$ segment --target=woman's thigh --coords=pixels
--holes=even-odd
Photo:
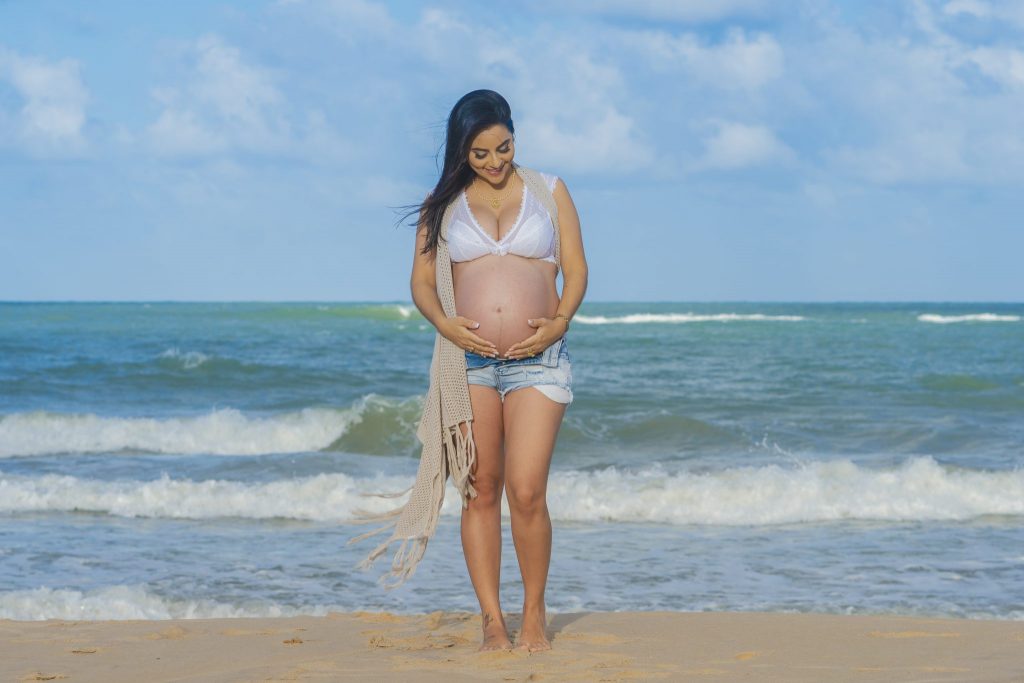
[[[477,453],[476,464],[472,471],[474,476],[474,485],[480,495],[487,497],[496,495],[500,501],[504,472],[504,450],[503,445],[504,431],[502,401],[496,389],[486,386],[469,384],[469,392],[473,415],[473,433]],[[465,425],[459,425],[465,435],[466,431]]]
[[[558,433],[566,408],[566,404],[555,402],[533,386],[528,386],[507,393],[503,405],[503,419],[505,435],[505,480],[511,503],[514,498],[527,503],[545,495],[549,468]]]

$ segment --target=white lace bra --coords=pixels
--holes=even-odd
[[[518,217],[504,237],[496,241],[480,226],[470,209],[466,192],[462,192],[451,219],[447,235],[450,258],[452,262],[470,261],[490,253],[499,255],[512,254],[530,258],[538,258],[554,263],[555,235],[550,215],[544,206],[524,185],[522,198]],[[553,192],[557,176],[541,172],[542,177]]]

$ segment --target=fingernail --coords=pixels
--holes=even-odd
[[[478,322],[473,325],[474,328],[478,328],[480,324],[479,322]]]

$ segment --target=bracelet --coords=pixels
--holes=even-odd
[[[566,322],[566,330],[569,330],[570,318],[563,314],[557,313],[552,316],[552,319],[557,318],[563,318]]]

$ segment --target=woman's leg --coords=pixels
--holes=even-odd
[[[549,398],[534,387],[530,386],[506,393],[503,414],[505,433],[505,481],[511,516],[512,533],[524,585],[523,622],[516,647],[533,651],[551,648],[545,634],[546,620],[544,597],[551,552],[551,524],[546,501],[547,480],[551,458],[566,406]]]
[[[503,427],[502,402],[496,389],[488,386],[469,384],[469,392],[474,417],[473,431],[477,452],[477,462],[473,472],[475,477],[472,482],[478,494],[462,511],[461,524],[461,537],[468,571],[480,604],[483,624],[483,643],[480,650],[508,648],[511,644],[500,608],[499,593],[501,550],[501,500],[503,489]]]

